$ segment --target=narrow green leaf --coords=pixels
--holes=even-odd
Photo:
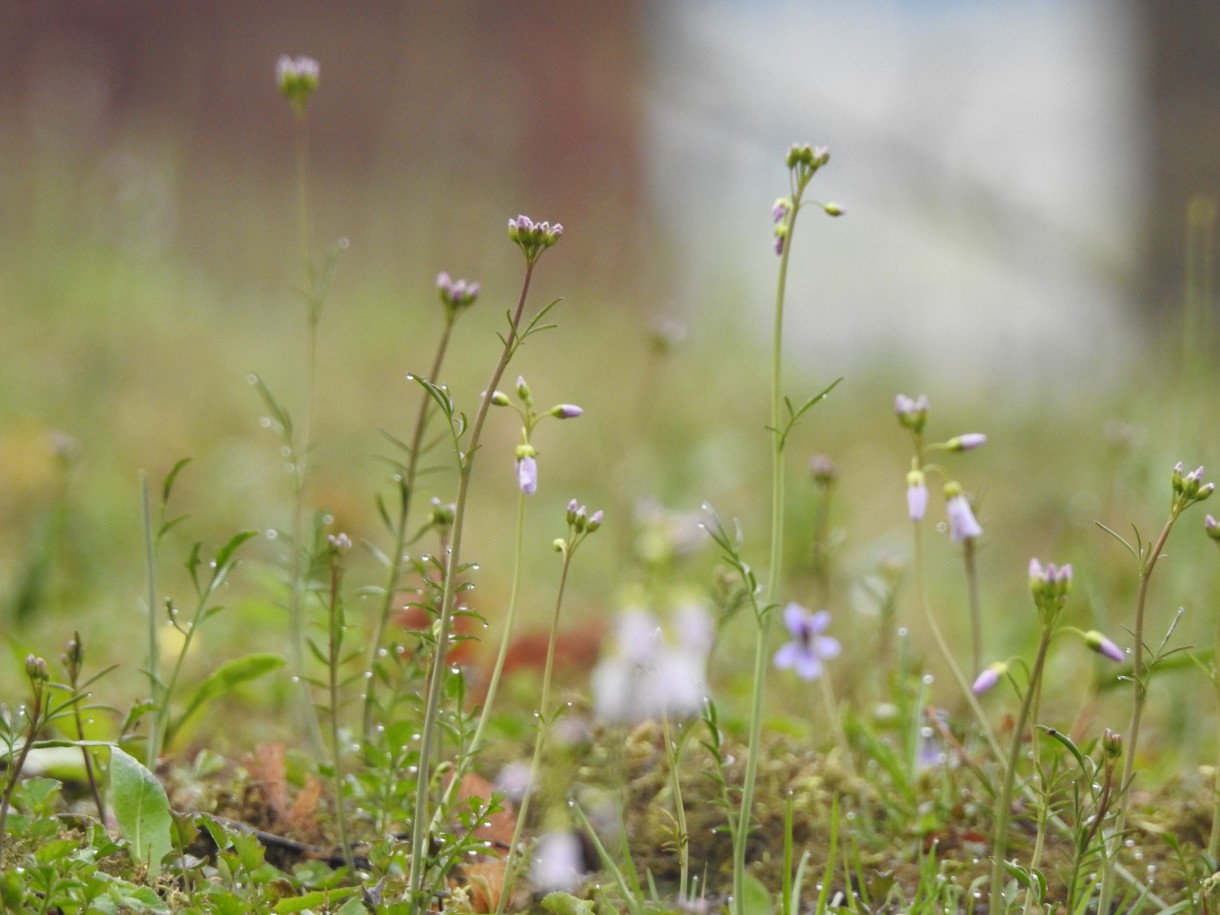
[[[163,787],[153,774],[139,762],[118,747],[112,747],[110,767],[111,800],[113,812],[121,833],[128,843],[133,859],[147,866],[150,879],[155,879],[159,875],[161,858],[172,850],[171,829],[172,823],[168,798]]]
[[[166,743],[192,714],[205,704],[242,684],[263,676],[283,666],[285,662],[282,656],[266,653],[257,653],[224,663],[197,686],[181,715],[172,722],[167,732]]]

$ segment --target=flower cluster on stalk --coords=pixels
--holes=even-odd
[[[276,80],[279,90],[289,102],[297,116],[303,116],[308,99],[317,88],[319,83],[320,67],[315,59],[304,56],[294,58],[288,55],[280,55],[276,65]]]
[[[914,398],[904,394],[897,394],[894,405],[895,414],[900,424],[911,433],[915,453],[906,477],[907,513],[910,520],[917,523],[925,518],[929,497],[927,475],[932,472],[944,475],[943,469],[937,464],[925,464],[925,452],[933,450],[955,453],[974,450],[986,444],[987,436],[983,433],[972,432],[954,436],[942,442],[924,445],[923,435],[929,413],[929,403],[925,394]],[[949,533],[952,540],[959,542],[982,536],[983,530],[976,517],[972,506],[960,483],[949,478],[943,488]]]
[[[565,403],[557,404],[542,413],[535,412],[532,392],[522,375],[518,377],[514,389],[521,406],[514,406],[509,396],[500,391],[494,391],[490,402],[496,406],[512,406],[522,418],[522,442],[515,448],[515,458],[517,485],[524,494],[529,495],[536,493],[538,484],[537,451],[531,440],[532,433],[537,423],[544,417],[549,416],[559,419],[572,419],[583,415],[583,409],[576,405]]]
[[[536,223],[524,214],[508,220],[508,237],[522,250],[528,265],[532,266],[546,249],[552,247],[563,234],[563,226],[557,222],[553,224],[546,221]]]

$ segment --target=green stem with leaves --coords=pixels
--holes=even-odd
[[[416,481],[426,425],[434,402],[427,392],[422,392],[422,398],[407,453],[407,461],[397,480],[399,488],[399,511],[394,530],[394,543],[388,559],[387,570],[374,638],[371,642],[365,668],[368,675],[362,717],[362,731],[365,741],[369,738],[373,724],[373,715],[376,704],[376,668],[392,613],[404,562],[404,551],[407,545],[410,511],[415,493]],[[433,381],[438,380],[458,313],[457,309],[447,309],[445,323],[428,378]]]
[[[519,343],[519,328],[536,261],[528,259],[517,304],[509,319],[509,329],[498,361],[484,390],[464,450],[457,441],[459,471],[453,528],[437,627],[437,642],[428,680],[423,727],[421,733],[418,779],[412,829],[411,861],[408,886],[412,913],[423,912],[426,907],[423,885],[427,868],[424,856],[430,821],[429,806],[431,757],[436,734],[443,680],[446,667],[449,641],[465,526],[469,487],[474,461],[492,398]]]

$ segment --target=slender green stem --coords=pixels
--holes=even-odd
[[[768,665],[772,608],[777,599],[781,581],[784,521],[784,488],[782,390],[783,313],[788,265],[799,202],[794,199],[788,225],[788,233],[781,255],[776,295],[772,341],[770,428],[772,441],[771,538],[766,602],[758,615],[755,648],[749,740],[737,828],[734,834],[733,911],[736,915],[744,915],[746,852],[747,839],[751,829],[753,800],[760,748],[766,673]]]
[[[344,860],[351,874],[355,874],[355,866],[351,844],[349,840],[346,806],[344,796],[344,777],[342,765],[342,745],[339,732],[339,673],[345,624],[340,588],[342,569],[341,559],[332,553],[328,611],[329,623],[328,692],[330,705],[329,714],[336,815]]]
[[[1134,694],[1131,719],[1125,739],[1122,775],[1119,783],[1120,795],[1115,824],[1111,836],[1106,870],[1103,879],[1098,911],[1106,911],[1113,896],[1113,872],[1118,842],[1125,830],[1129,807],[1130,789],[1135,773],[1135,760],[1142,714],[1147,692],[1146,671],[1144,660],[1144,629],[1147,594],[1152,573],[1181,509],[1176,500],[1167,520],[1157,539],[1141,563],[1135,622],[1132,677]]]
[[[473,465],[492,398],[516,348],[521,317],[528,294],[535,262],[528,260],[516,308],[510,317],[509,328],[500,357],[483,392],[470,432],[465,450],[458,450],[459,476],[451,540],[437,629],[437,644],[430,670],[421,738],[417,788],[413,822],[409,887],[411,911],[416,914],[425,908],[423,887],[426,870],[424,851],[430,818],[428,813],[430,786],[431,756],[434,744],[451,627],[466,517],[466,508]]]
[[[147,596],[149,658],[148,669],[150,696],[153,706],[151,711],[147,747],[147,763],[150,768],[155,768],[160,749],[160,737],[167,711],[159,677],[160,656],[159,652],[155,541],[152,526],[151,503],[146,472],[141,474],[141,498],[144,533],[147,582],[148,587]]]
[[[1217,756],[1215,779],[1213,789],[1214,797],[1213,820],[1206,853],[1213,863],[1217,861],[1217,856],[1220,851],[1220,608],[1216,613],[1216,633],[1213,647],[1212,670],[1212,680],[1217,703],[1216,726]]]
[[[846,734],[833,687],[828,671],[824,671],[819,680],[820,691],[827,719],[843,757],[843,762],[850,774],[854,775],[856,771],[852,752]]]
[[[525,493],[520,492],[518,499],[514,567],[509,601],[504,624],[504,629],[475,730],[465,751],[456,763],[453,776],[446,787],[434,815],[433,829],[439,826],[438,818],[448,806],[463,777],[470,768],[483,744],[485,728],[489,721],[508,653],[514,626],[523,564]]]
[[[916,521],[913,525],[915,575],[918,600],[924,610],[925,620],[945,662],[959,686],[979,725],[982,734],[995,759],[1002,760],[1005,755],[998,742],[988,719],[977,699],[969,682],[958,665],[938,624],[927,595],[925,577],[923,556],[922,525]]]
[[[524,793],[517,815],[516,825],[505,866],[503,887],[497,903],[496,915],[502,915],[512,891],[519,866],[520,847],[522,835],[528,815],[533,788],[537,784],[542,756],[551,724],[550,693],[560,614],[571,563],[574,553],[574,545],[570,543],[563,553],[563,560],[558,589],[550,630],[537,723],[538,728],[527,783],[529,789]]]
[[[983,670],[982,623],[975,548],[975,538],[967,537],[962,541],[964,566],[967,584],[969,612],[971,623],[972,668],[976,672]]]
[[[10,753],[10,763],[8,767],[8,776],[0,802],[0,863],[2,863],[7,832],[6,826],[12,795],[19,780],[29,754],[43,724],[44,698],[44,682],[32,681],[33,693],[32,712],[26,711],[30,726],[17,757],[13,760]]]
[[[1044,625],[1029,681],[1015,727],[1005,769],[1003,782],[997,802],[991,881],[991,898],[992,911],[999,912],[998,902],[1003,899],[1003,892],[1008,834],[1017,770],[1020,760],[1025,728],[1030,719],[1030,713],[1041,677],[1052,632],[1050,625]]]
[[[371,643],[366,664],[367,679],[362,722],[362,732],[365,740],[369,739],[376,700],[376,666],[394,607],[394,601],[403,567],[411,506],[415,493],[415,484],[426,424],[434,402],[427,392],[421,392],[422,397],[407,456],[407,461],[400,483],[401,501],[394,536],[394,544],[389,560],[375,636]],[[437,382],[452,333],[456,312],[449,312],[428,377],[431,382]]]

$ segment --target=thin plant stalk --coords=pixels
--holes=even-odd
[[[48,677],[46,662],[29,654],[26,661],[26,672],[32,688],[32,711],[27,709],[25,714],[29,723],[29,729],[23,741],[22,746],[15,759],[10,755],[6,782],[0,800],[0,861],[2,861],[7,833],[6,826],[12,796],[41,727],[49,716],[49,701],[44,704]]]
[[[993,842],[991,882],[991,898],[993,907],[1003,897],[1008,831],[1018,766],[1020,762],[1024,731],[1030,719],[1030,714],[1041,678],[1052,633],[1050,625],[1043,625],[1034,663],[1014,730],[1005,768],[1004,777],[996,804],[995,836]]]
[[[339,671],[345,628],[345,617],[340,588],[342,573],[341,549],[351,544],[345,534],[331,539],[330,554],[330,575],[328,609],[328,687],[331,750],[332,754],[334,798],[337,822],[344,861],[350,873],[355,874],[355,864],[348,829],[347,813],[344,797],[344,777],[342,765],[342,744],[339,732]]]
[[[1213,820],[1207,848],[1207,857],[1215,863],[1220,852],[1220,608],[1216,613],[1216,630],[1212,661],[1212,680],[1217,704],[1216,727],[1217,757],[1214,789]]]
[[[794,188],[792,207],[787,215],[787,233],[780,256],[772,333],[770,419],[772,471],[770,549],[766,603],[757,615],[757,621],[748,748],[739,809],[738,828],[734,833],[733,912],[742,915],[745,896],[746,847],[750,826],[760,747],[766,674],[768,666],[772,612],[780,587],[783,550],[784,514],[784,452],[782,372],[783,316],[788,265],[802,188]]]
[[[366,741],[371,733],[375,696],[376,679],[374,672],[394,607],[394,600],[402,572],[404,551],[407,543],[410,509],[415,493],[415,485],[425,429],[434,402],[427,392],[422,392],[422,397],[407,455],[407,462],[400,480],[401,499],[398,518],[394,533],[394,544],[390,556],[375,635],[370,644],[366,668],[368,679],[363,708],[362,727],[363,736]],[[457,314],[457,310],[447,309],[445,323],[428,378],[434,381],[439,378]]]
[[[982,622],[978,578],[974,537],[965,537],[962,542],[964,567],[967,585],[969,613],[971,624],[972,667],[973,671],[981,671],[983,667]]]
[[[509,329],[499,358],[484,391],[471,426],[466,448],[459,452],[459,477],[450,547],[437,627],[437,644],[428,680],[424,719],[421,733],[417,788],[412,829],[411,860],[408,887],[413,912],[421,912],[423,905],[423,884],[425,872],[424,849],[430,820],[428,812],[431,761],[443,684],[465,525],[468,494],[473,465],[492,398],[516,348],[521,318],[528,295],[535,262],[528,259],[517,304],[509,319]]]
[[[552,722],[551,717],[550,697],[560,616],[572,561],[577,548],[586,535],[583,521],[569,536],[567,540],[559,542],[563,557],[555,604],[550,628],[537,721],[537,730],[527,783],[528,787],[523,796],[517,814],[517,820],[504,871],[504,880],[496,909],[496,915],[502,915],[511,893],[519,863],[521,838],[527,818],[534,786],[537,782],[543,753]]]
[[[454,775],[446,788],[436,812],[438,816],[447,806],[452,796],[483,744],[485,728],[489,721],[505,665],[515,622],[523,563],[524,537],[525,493],[521,491],[518,498],[514,562],[512,580],[502,636],[474,732],[465,751],[456,764]]]
[[[160,750],[160,739],[163,719],[168,710],[162,707],[162,688],[159,676],[160,656],[159,649],[155,544],[152,526],[152,516],[147,474],[141,472],[141,499],[145,552],[147,584],[148,638],[148,672],[150,695],[153,706],[150,712],[150,721],[146,752],[148,766],[154,769]]]

